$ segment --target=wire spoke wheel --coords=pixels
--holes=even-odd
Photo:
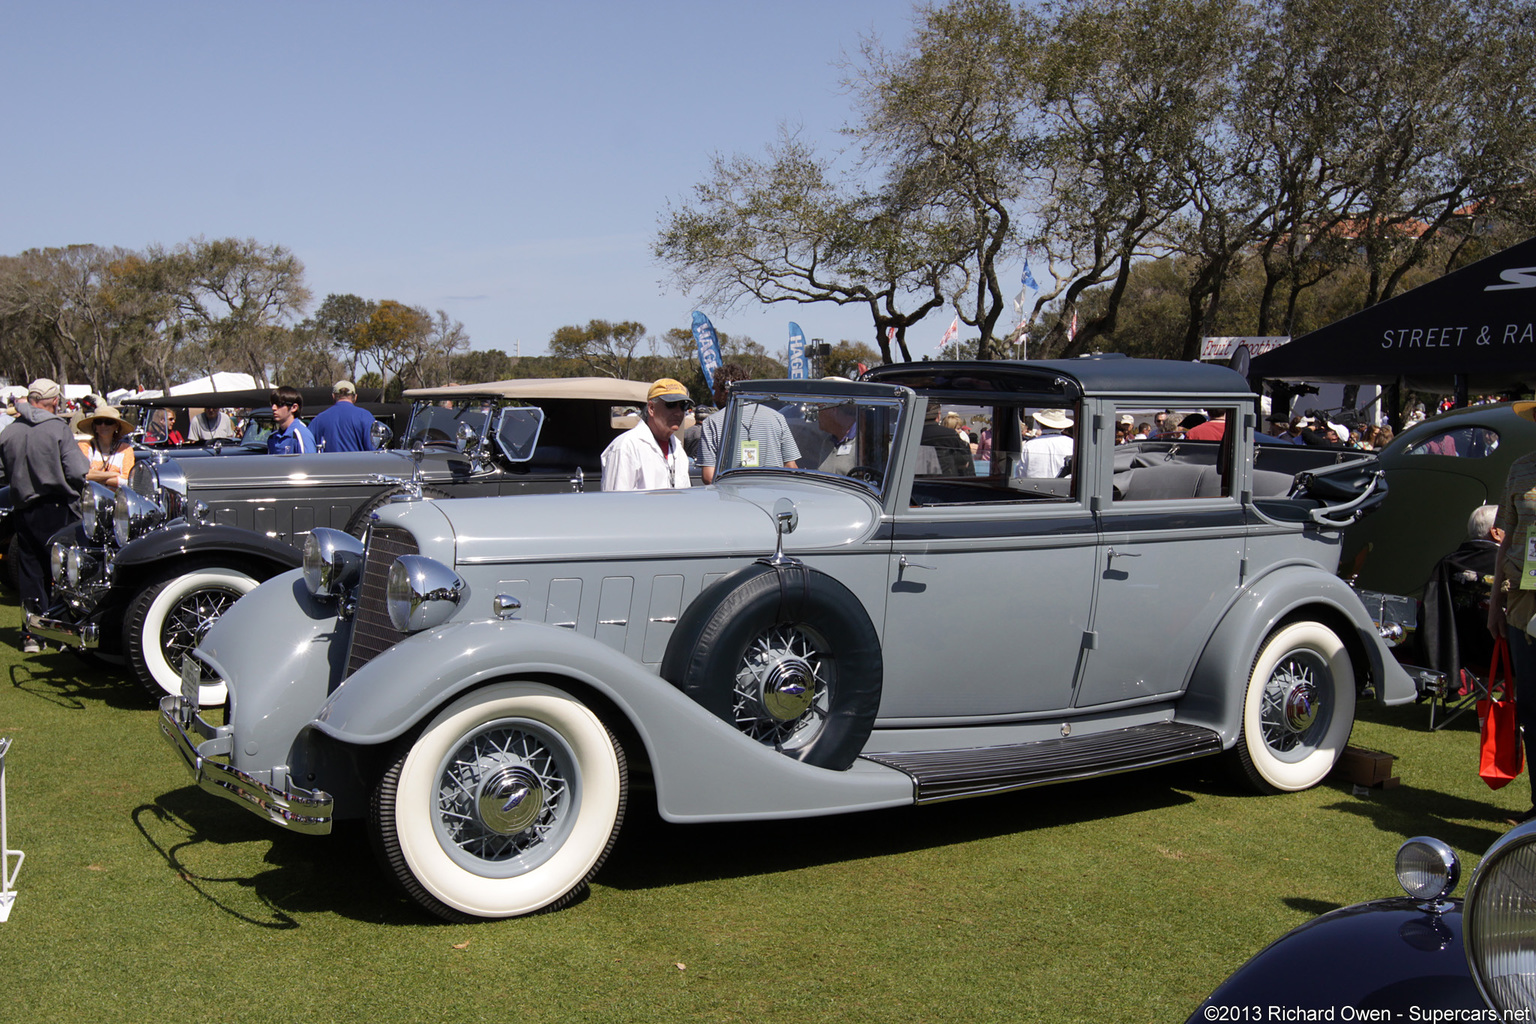
[[[214,587],[187,594],[175,603],[167,612],[161,632],[161,645],[170,664],[179,666],[184,656],[190,653],[201,641],[213,624],[242,596],[242,592],[226,587]]]
[[[1254,660],[1243,708],[1242,731],[1235,749],[1240,767],[1253,786],[1263,792],[1295,791],[1312,787],[1324,779],[1346,746],[1353,724],[1356,698],[1354,669],[1346,646],[1332,628],[1315,621],[1297,621],[1281,627],[1268,637]]]
[[[826,725],[835,693],[836,663],[827,653],[827,641],[803,624],[777,625],[764,630],[748,644],[735,678],[732,713],[736,726],[752,738],[781,750],[792,749],[813,741]]]

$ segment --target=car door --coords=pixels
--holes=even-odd
[[[1219,440],[1187,442],[1136,456],[1136,444],[1123,445],[1117,459],[1112,433],[1101,435],[1101,535],[1093,570],[1096,594],[1086,642],[1088,650],[1074,705],[1081,708],[1166,698],[1182,691],[1195,658],[1238,590],[1246,537],[1245,515],[1238,496],[1248,442],[1235,429]],[[1214,422],[1225,410],[1230,422],[1239,422],[1236,408],[1210,411]],[[1101,419],[1112,426],[1116,416],[1107,414]]]
[[[1020,446],[999,446],[982,476],[952,476],[922,470],[938,468],[913,445],[907,462],[914,470],[896,495],[884,630],[885,679],[880,714],[882,725],[1012,717],[1068,708],[1091,608],[1093,567],[1097,554],[1097,528],[1074,475],[1034,481],[1014,475]],[[1022,408],[998,407],[989,419],[994,426],[1018,434]]]

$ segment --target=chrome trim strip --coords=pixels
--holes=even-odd
[[[331,832],[334,802],[330,795],[320,790],[311,791],[291,786],[279,789],[223,762],[208,759],[216,753],[227,753],[232,744],[232,735],[208,724],[190,710],[182,696],[172,694],[161,699],[160,706],[160,731],[179,756],[200,789],[231,801],[285,829],[306,834],[323,835]],[[202,742],[194,741],[187,728],[197,733]]]

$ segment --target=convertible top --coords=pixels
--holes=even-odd
[[[447,399],[485,397],[520,400],[527,399],[582,399],[623,403],[645,403],[651,383],[604,377],[572,377],[568,378],[531,378],[429,388],[408,389],[404,393],[405,399]]]

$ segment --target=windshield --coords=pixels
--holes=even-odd
[[[435,403],[420,403],[414,408],[405,439],[405,447],[418,440],[428,445],[441,444],[456,446],[460,425],[467,425],[476,437],[482,437],[490,406],[487,401],[479,399]]]
[[[720,428],[719,470],[784,469],[792,462],[794,471],[830,474],[858,480],[878,494],[883,493],[902,406],[896,398],[856,398],[758,392],[733,393]]]

